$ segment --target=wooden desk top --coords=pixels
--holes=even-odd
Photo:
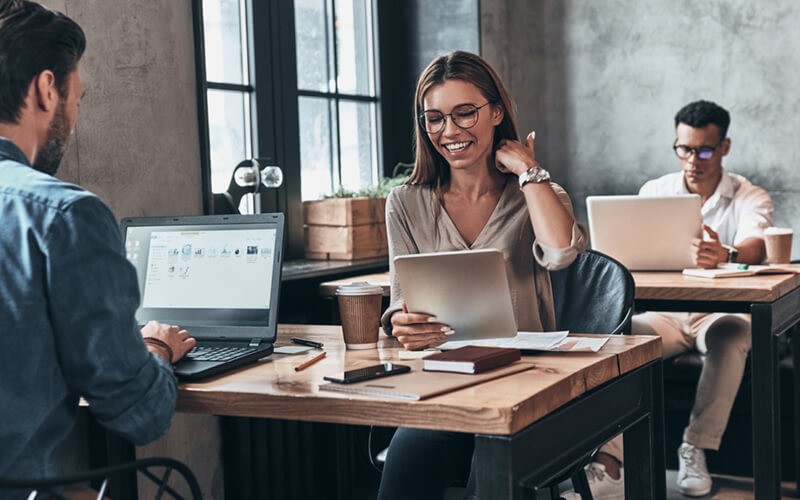
[[[800,285],[800,274],[781,274],[710,279],[686,276],[678,272],[632,272],[636,286],[635,299],[672,300],[724,301],[747,302],[771,302],[785,295]]]
[[[780,274],[710,279],[685,276],[678,271],[673,272],[632,272],[636,286],[635,299],[670,300],[728,301],[747,302],[771,302],[785,295],[795,288],[800,287],[800,274]],[[320,284],[320,293],[324,296],[333,296],[338,286],[356,281],[365,281],[381,285],[384,289],[384,296],[390,296],[390,283],[389,272],[354,277]]]
[[[585,392],[613,378],[661,357],[661,342],[659,337],[631,336],[613,336],[599,353],[550,353],[523,357],[523,362],[532,363],[533,369],[420,401],[376,398],[317,390],[325,375],[387,361],[411,365],[414,370],[421,370],[421,360],[399,360],[400,343],[382,335],[377,350],[346,351],[342,342],[340,326],[280,325],[277,345],[287,345],[289,337],[298,336],[324,342],[328,357],[301,372],[294,372],[294,366],[307,358],[303,355],[290,356],[275,354],[249,367],[201,383],[181,384],[177,409],[182,412],[365,425],[406,426],[487,434],[513,434]]]

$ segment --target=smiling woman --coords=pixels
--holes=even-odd
[[[503,252],[517,326],[522,330],[539,331],[554,330],[555,324],[549,271],[566,267],[588,246],[585,235],[574,219],[570,199],[561,187],[550,182],[549,174],[536,162],[533,131],[521,142],[516,131],[514,103],[494,70],[479,56],[465,52],[453,52],[436,58],[421,74],[415,95],[416,139],[416,159],[409,183],[394,189],[387,199],[386,219],[390,258],[407,254],[495,248]],[[378,498],[440,498],[448,484],[455,478],[468,475],[473,445],[472,435],[399,428],[389,448]],[[385,330],[393,334],[407,349],[417,350],[441,342],[453,331],[450,326],[417,311],[407,311],[397,277],[391,269],[391,304],[382,319]],[[476,486],[470,481],[468,491]]]

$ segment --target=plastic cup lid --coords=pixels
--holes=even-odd
[[[774,235],[793,234],[792,228],[771,227],[767,227],[769,228],[764,229],[764,234],[770,235]]]
[[[337,289],[337,295],[357,296],[366,295],[383,294],[383,288],[379,285],[373,284],[366,282],[354,282],[349,284],[339,286]]]

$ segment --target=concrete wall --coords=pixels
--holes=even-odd
[[[518,102],[522,135],[531,129],[537,130],[537,157],[571,193],[580,218],[585,219],[584,198],[591,194],[633,194],[647,180],[680,168],[671,148],[674,138],[673,115],[683,104],[701,98],[715,101],[731,112],[732,151],[723,164],[731,171],[740,173],[771,192],[776,207],[775,224],[793,226],[800,233],[800,176],[797,137],[800,128],[800,93],[796,88],[800,75],[800,30],[800,3],[790,0],[755,3],[748,0],[654,0],[646,2],[603,0],[481,0],[481,52],[497,67]],[[800,237],[795,236],[794,257],[800,256]]]
[[[81,106],[77,130],[59,174],[62,179],[79,184],[96,193],[110,206],[118,218],[126,216],[202,214],[200,151],[196,95],[194,46],[191,0],[42,0],[46,5],[67,14],[82,26],[87,36],[87,50],[80,67],[87,92]],[[165,455],[184,461],[197,474],[207,498],[221,498],[223,489],[217,417],[177,414],[169,434],[156,443],[137,450],[137,456]],[[66,448],[72,450],[62,455],[73,469],[86,467],[85,454],[75,451],[88,439],[80,423]]]
[[[59,173],[59,177],[79,184],[96,193],[109,205],[117,216],[198,214],[202,213],[201,176],[195,80],[191,1],[111,0],[44,0],[45,4],[70,16],[83,27],[87,37],[87,50],[80,67],[87,91],[81,106],[79,123],[71,146]]]

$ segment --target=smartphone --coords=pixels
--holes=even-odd
[[[363,368],[347,371],[342,374],[331,376],[323,376],[324,379],[335,383],[346,384],[352,383],[393,375],[409,372],[411,367],[405,365],[401,365],[393,363],[383,363],[376,365],[370,366]]]

